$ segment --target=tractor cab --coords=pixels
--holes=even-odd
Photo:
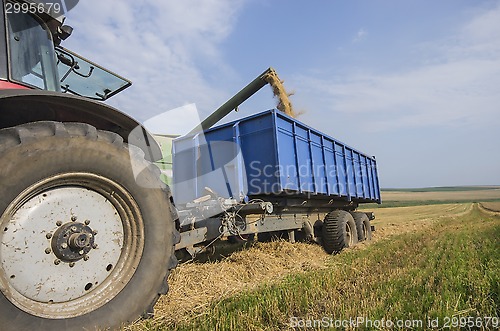
[[[0,89],[13,88],[30,88],[67,93],[103,101],[120,92],[131,85],[130,81],[60,46],[61,41],[69,37],[72,31],[71,27],[64,25],[63,9],[55,3],[49,3],[42,1],[19,1],[1,0],[3,14],[0,19],[5,21],[0,24],[0,30],[4,39],[0,45]]]

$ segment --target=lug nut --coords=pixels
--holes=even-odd
[[[89,225],[90,223],[90,221],[89,220],[85,220],[84,224],[85,222],[85,225]]]
[[[47,239],[51,239],[52,238],[52,234],[51,233],[47,233],[46,236]]]
[[[80,250],[79,253],[79,255],[84,255],[84,250]]]
[[[95,242],[92,246],[93,249],[97,249],[98,247],[98,246]]]
[[[93,232],[93,235],[97,235],[98,233],[97,229],[96,231],[95,229]]]
[[[77,232],[77,230],[78,230],[76,226],[72,226],[71,229],[72,232]]]
[[[55,265],[59,265],[61,262],[62,261],[58,259],[57,258],[54,262]]]
[[[57,221],[56,224],[57,226],[61,226],[62,225],[62,221]]]
[[[69,265],[70,268],[74,267],[75,265],[74,261],[73,263],[72,261]]]
[[[89,260],[89,256],[87,255],[86,255],[83,257],[84,261],[88,261]]]
[[[71,221],[75,222],[77,220],[77,216],[72,216],[71,219]]]
[[[67,249],[68,248],[68,244],[66,243],[62,243],[61,246],[62,249]]]
[[[45,249],[45,253],[48,254],[52,253],[51,252],[51,250],[52,249],[49,248]]]

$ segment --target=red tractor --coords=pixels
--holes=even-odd
[[[179,237],[176,227],[177,218],[169,188],[160,181],[159,170],[151,163],[161,158],[160,149],[149,133],[135,120],[102,102],[129,86],[130,82],[60,46],[61,41],[71,35],[72,28],[63,24],[60,2],[24,1],[1,0],[0,47],[0,211],[1,218],[0,275],[0,330],[87,330],[115,328],[151,313],[157,298],[168,291],[167,276],[177,263],[174,253],[174,246]]]

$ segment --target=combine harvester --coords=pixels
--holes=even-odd
[[[194,255],[215,240],[227,237],[237,238],[252,234],[287,233],[291,241],[297,236],[321,243],[328,253],[338,252],[360,240],[370,239],[372,213],[355,212],[360,203],[381,202],[375,159],[356,150],[295,120],[278,78],[272,70],[267,71],[225,104],[190,134],[173,140],[173,160],[175,201],[168,186],[161,181],[160,171],[154,162],[167,161],[153,137],[139,122],[102,102],[132,85],[129,81],[60,46],[61,41],[69,37],[73,28],[63,24],[60,7],[41,1],[2,0],[0,32],[0,202],[0,327],[1,331],[24,330],[79,330],[116,329],[141,317],[151,316],[155,302],[168,290],[167,280],[170,270],[178,264],[174,251],[184,249]],[[271,110],[214,128],[216,122],[269,82],[281,99],[279,108],[286,112]]]

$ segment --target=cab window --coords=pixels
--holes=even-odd
[[[40,21],[29,13],[7,13],[7,25],[8,33],[10,66],[9,67],[11,80],[33,86],[42,89],[53,91],[60,91],[60,87],[55,54],[51,33],[44,23]]]

